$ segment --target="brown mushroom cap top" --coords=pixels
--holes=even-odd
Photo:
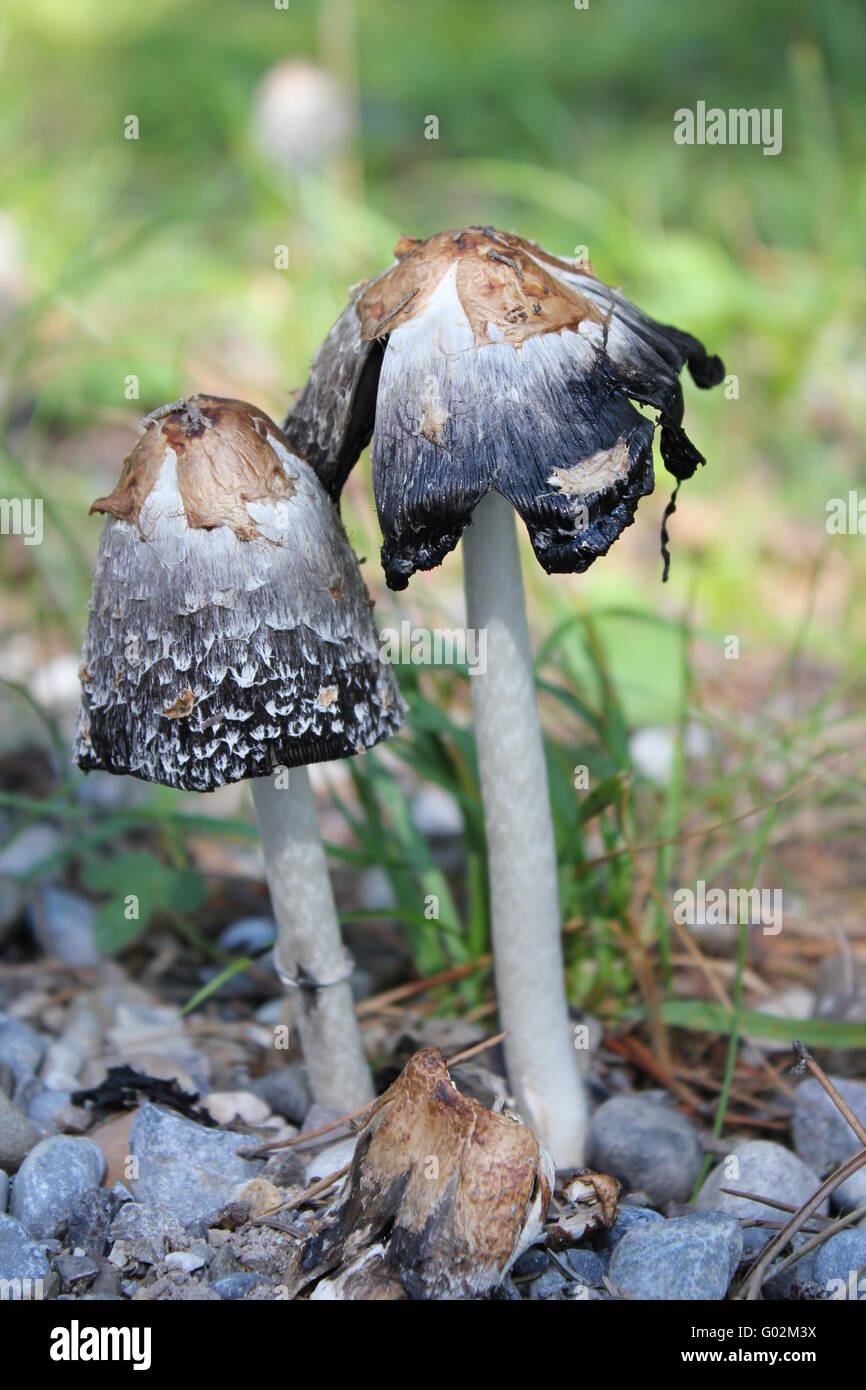
[[[264,412],[244,402],[207,395],[197,395],[148,416],[148,429],[125,460],[120,478],[111,495],[94,500],[89,513],[105,513],[138,526],[141,508],[157,481],[168,447],[174,451],[177,463],[177,482],[188,526],[207,530],[222,526],[230,527],[240,539],[249,540],[261,536],[247,509],[247,503],[283,500],[293,495],[294,485],[266,440],[269,434],[289,448],[279,428]]]
[[[363,290],[356,303],[364,338],[371,341],[407,322],[425,309],[430,297],[452,266],[456,266],[456,291],[478,346],[491,341],[505,341],[518,348],[530,336],[577,328],[585,320],[601,323],[604,317],[594,302],[545,268],[550,266],[573,275],[579,272],[573,263],[559,260],[532,243],[514,235],[487,228],[473,228],[439,233],[423,241],[402,236],[395,248],[397,263]]]

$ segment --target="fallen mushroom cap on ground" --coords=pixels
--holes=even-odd
[[[456,1090],[439,1049],[429,1048],[416,1053],[386,1093],[375,1102],[359,1134],[349,1172],[334,1202],[296,1253],[288,1279],[291,1296],[313,1280],[340,1267],[345,1275],[379,1257],[376,1279],[398,1282],[413,1298],[469,1297],[496,1287],[521,1252],[541,1237],[553,1187],[553,1164],[528,1127],[509,1115],[495,1113]],[[360,1279],[362,1297],[370,1296],[370,1284]]]

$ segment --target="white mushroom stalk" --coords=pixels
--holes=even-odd
[[[372,1081],[357,1022],[350,984],[351,962],[344,948],[307,768],[299,767],[288,773],[288,786],[277,786],[275,778],[257,778],[252,785],[263,846],[266,872],[278,933],[274,956],[281,981],[294,992],[293,1017],[296,1021],[313,1095],[321,1102],[346,1113],[373,1099]]]
[[[188,791],[206,792],[236,781],[252,780],[277,931],[276,962],[282,980],[293,992],[294,1012],[315,1098],[346,1112],[366,1103],[374,1092],[348,984],[351,964],[343,948],[307,771],[308,764],[356,755],[398,731],[406,714],[392,671],[381,659],[369,596],[336,510],[310,468],[290,452],[277,426],[263,413],[244,403],[201,395],[158,411],[129,457],[114,492],[90,509],[109,514],[99,545],[81,668],[82,696],[75,756],[83,770],[105,769]]]
[[[500,1023],[506,1034],[504,1045],[509,1079],[520,1110],[561,1168],[582,1165],[587,1106],[569,1024],[560,940],[561,924],[554,836],[513,507],[497,493],[490,493],[479,505],[462,540],[468,627],[487,633],[486,670],[472,674],[471,686],[477,749],[488,849],[493,951]]]
[[[487,675],[472,674],[475,720],[490,865],[493,949],[509,1076],[527,1118],[560,1167],[581,1163],[587,1112],[573,1048],[569,1045],[551,817],[512,509],[524,520],[537,560],[548,573],[581,573],[611,548],[654,485],[653,440],[659,426],[661,459],[680,485],[704,460],[682,429],[684,404],[679,375],[686,362],[697,385],[708,388],[723,379],[724,365],[689,334],[656,322],[583,266],[561,260],[517,236],[473,226],[419,240],[400,238],[395,264],[359,288],[317,354],[309,379],[284,426],[292,445],[310,463],[334,500],[371,434],[373,487],[383,536],[381,557],[389,588],[403,589],[415,571],[435,568],[463,537],[468,623],[487,630]],[[668,565],[666,522],[674,507],[672,498],[662,527],[662,552]],[[657,407],[655,423],[634,404]]]

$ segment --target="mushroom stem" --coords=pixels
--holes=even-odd
[[[278,777],[257,778],[251,783],[264,852],[266,872],[277,929],[275,964],[283,982],[294,986],[294,1013],[314,1099],[346,1113],[373,1099],[374,1089],[359,1030],[348,976],[352,964],[344,949],[307,769],[303,766],[290,770],[287,786],[277,785]]]
[[[514,514],[511,503],[492,491],[477,506],[462,540],[468,627],[487,634],[486,671],[474,673],[470,681],[488,850],[495,977],[508,1073],[520,1110],[559,1168],[582,1165],[588,1109],[569,1027],[561,944],[561,926],[554,835]]]

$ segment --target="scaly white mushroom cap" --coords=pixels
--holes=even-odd
[[[128,458],[115,491],[90,509],[109,514],[98,550],[81,671],[82,699],[75,753],[80,767],[127,774],[178,788],[201,791],[287,767],[351,756],[398,732],[406,714],[392,670],[382,661],[367,588],[334,507],[310,468],[290,452],[278,427],[254,406],[222,398],[198,396],[157,413]]]

